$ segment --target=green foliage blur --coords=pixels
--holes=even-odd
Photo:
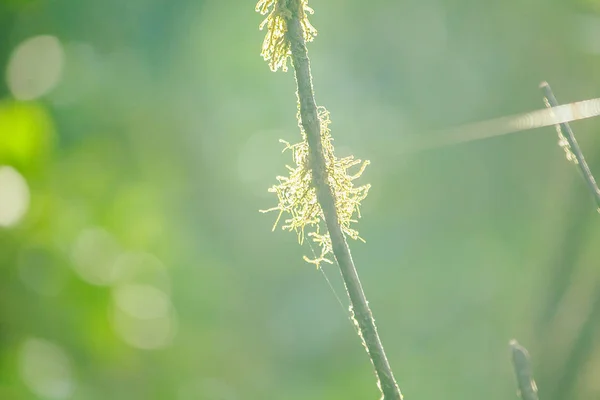
[[[370,363],[347,316],[345,297],[336,266],[323,265],[343,303],[341,308],[320,272],[301,258],[311,249],[299,247],[294,234],[271,230],[275,215],[257,212],[274,206],[277,198],[266,190],[292,161],[277,139],[298,142],[293,71],[272,73],[259,55],[264,33],[252,1],[160,0],[0,0],[0,399],[289,400],[376,399],[378,394]],[[600,398],[600,217],[577,169],[566,161],[553,129],[548,128],[418,153],[402,152],[407,137],[468,122],[544,108],[539,81],[550,81],[558,100],[565,103],[600,96],[600,6],[596,0],[563,1],[377,0],[311,0],[318,35],[309,46],[317,101],[331,112],[331,130],[339,157],[350,155],[372,161],[359,183],[372,183],[358,227],[367,244],[351,241],[353,255],[396,377],[406,399],[516,399],[516,388],[507,345],[512,337],[528,348],[542,400]],[[591,119],[571,124],[592,170],[600,175],[600,119]]]

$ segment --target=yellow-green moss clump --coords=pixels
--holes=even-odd
[[[309,164],[309,151],[305,133],[300,123],[302,141],[292,145],[282,140],[285,145],[284,151],[291,150],[295,167],[286,165],[290,175],[276,177],[279,183],[268,190],[277,195],[279,203],[276,207],[261,212],[279,210],[279,215],[273,227],[275,229],[284,213],[289,215],[281,228],[298,233],[298,241],[302,244],[306,236],[310,237],[320,248],[320,254],[311,258],[304,256],[305,261],[318,265],[322,262],[332,263],[330,256],[332,252],[331,240],[324,224],[323,212],[318,202]],[[370,188],[370,184],[354,187],[353,181],[361,176],[369,161],[362,161],[351,156],[342,158],[336,158],[329,128],[329,112],[323,107],[318,107],[318,112],[321,128],[321,137],[330,186],[334,194],[339,222],[344,233],[351,238],[363,241],[357,230],[350,226],[360,218],[360,204],[366,197]],[[350,174],[349,169],[359,165],[357,173]]]
[[[311,168],[309,164],[309,148],[306,135],[301,123],[300,111],[297,116],[303,140],[293,145],[281,139],[285,146],[284,150],[291,150],[295,167],[287,166],[290,175],[276,177],[279,183],[268,190],[278,196],[278,206],[261,212],[280,211],[273,228],[276,228],[283,214],[289,215],[281,228],[297,233],[301,245],[307,236],[320,247],[320,254],[311,258],[304,256],[305,261],[318,265],[322,262],[331,263],[332,246],[330,237],[325,226],[323,213],[317,198],[316,189],[313,184]],[[367,196],[370,185],[354,187],[353,181],[360,177],[369,162],[355,159],[351,156],[338,159],[335,155],[329,128],[329,112],[323,107],[318,107],[318,116],[321,128],[320,132],[328,179],[327,183],[333,192],[338,219],[344,234],[354,239],[363,240],[357,231],[350,226],[360,218],[359,206],[362,200]],[[272,70],[287,70],[287,60],[291,54],[290,42],[286,36],[288,22],[295,14],[301,20],[305,42],[311,42],[318,33],[308,20],[307,15],[314,12],[308,5],[308,0],[260,0],[256,7],[256,11],[268,17],[260,24],[261,29],[268,27],[261,54]],[[355,166],[359,166],[356,174],[350,174],[349,169]]]
[[[308,19],[307,14],[313,14],[314,12],[308,5],[308,0],[260,0],[256,6],[256,11],[263,15],[268,14],[260,26],[261,31],[266,25],[267,31],[262,47],[261,55],[269,64],[271,71],[277,71],[280,67],[283,71],[287,71],[287,60],[291,54],[290,43],[285,36],[288,28],[287,24],[293,15],[291,7],[299,7],[298,13],[303,29],[305,42],[311,42],[317,34],[317,30],[312,26]]]

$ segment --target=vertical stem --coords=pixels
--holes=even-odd
[[[518,386],[520,397],[524,400],[538,400],[537,387],[532,377],[529,355],[526,349],[520,345],[515,339],[510,341],[510,346],[512,355],[512,359]]]
[[[572,152],[576,159],[577,164],[596,203],[599,212],[600,210],[600,191],[580,148],[572,130],[567,122],[561,123],[557,129],[561,130],[570,147]],[[543,82],[539,85],[544,94],[548,107],[557,107],[559,104],[547,82]]]
[[[299,0],[289,0],[291,4],[292,17],[288,22],[288,30],[287,35],[291,45],[292,58],[297,84],[301,121],[309,146],[311,171],[313,181],[331,240],[333,252],[341,271],[352,306],[354,320],[358,327],[359,332],[375,370],[378,380],[378,385],[383,395],[382,400],[402,400],[402,395],[394,377],[376,328],[374,320],[363,290],[347,243],[338,219],[334,195],[328,182],[329,178],[322,147],[320,122],[318,117],[311,76],[310,65],[299,14],[301,5]]]

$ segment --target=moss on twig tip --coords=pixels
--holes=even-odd
[[[312,26],[308,19],[307,14],[313,14],[314,12],[308,5],[308,0],[260,0],[256,6],[256,11],[263,15],[268,15],[260,25],[261,31],[266,25],[267,31],[262,47],[261,55],[269,64],[271,70],[276,71],[280,68],[285,72],[287,69],[287,60],[291,54],[290,41],[285,37],[288,30],[288,21],[296,14],[298,16],[303,27],[305,42],[311,42],[317,34],[317,30]]]

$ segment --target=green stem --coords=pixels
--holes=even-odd
[[[533,380],[528,352],[524,347],[520,346],[518,342],[513,339],[510,343],[512,358],[520,396],[524,400],[538,400],[537,388],[534,380]]]
[[[331,240],[333,252],[341,271],[347,292],[351,301],[354,320],[358,327],[359,332],[373,365],[378,379],[378,385],[383,395],[382,400],[402,400],[402,395],[394,377],[376,328],[375,322],[367,301],[344,235],[340,225],[335,204],[335,198],[328,181],[328,173],[322,147],[320,122],[318,117],[307,50],[299,15],[300,0],[290,0],[292,17],[288,22],[288,29],[287,36],[291,46],[292,60],[295,72],[300,108],[301,123],[306,134],[309,147],[310,166],[313,181]]]
[[[597,185],[592,173],[584,157],[569,123],[560,123],[558,128],[566,139],[573,154],[584,179],[596,203],[597,209],[600,212],[600,190]],[[552,107],[558,107],[559,104],[547,82],[542,82],[540,86],[548,103],[547,106]]]

